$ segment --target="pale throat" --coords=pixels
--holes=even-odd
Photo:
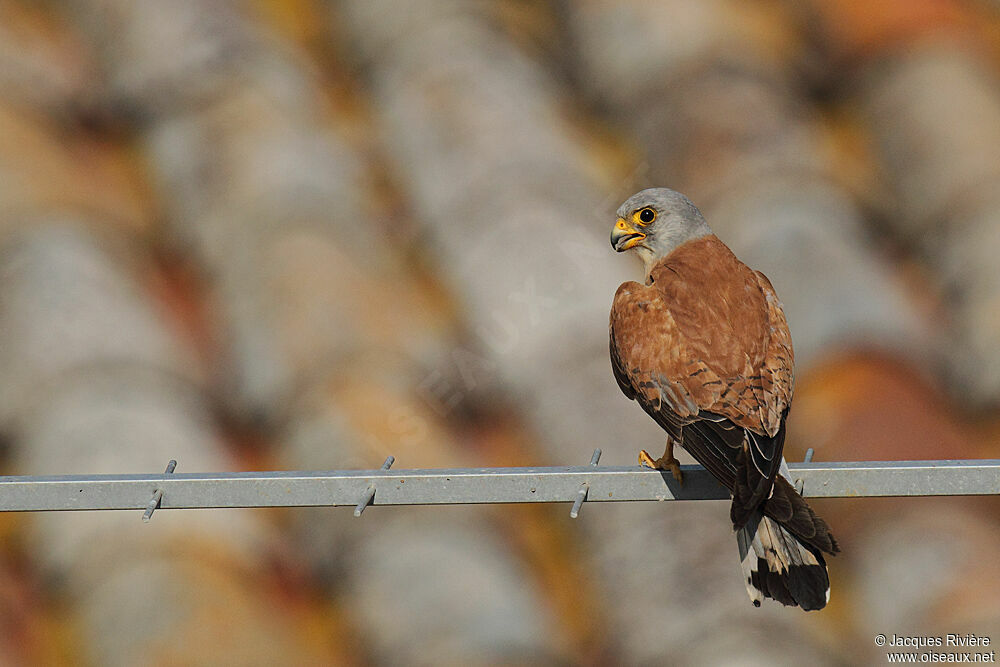
[[[640,245],[635,248],[636,253],[642,261],[644,266],[645,282],[648,284],[652,268],[664,255],[657,253],[646,246]]]

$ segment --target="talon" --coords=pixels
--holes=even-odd
[[[657,470],[669,470],[676,481],[682,486],[683,484],[683,476],[678,459],[664,455],[664,456],[654,460],[645,450],[641,450],[638,457],[639,464]]]

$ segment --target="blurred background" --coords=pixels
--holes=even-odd
[[[391,453],[403,468],[583,464],[599,446],[606,465],[634,465],[638,449],[662,446],[660,429],[617,390],[607,357],[607,317],[618,284],[642,276],[638,260],[613,253],[607,241],[618,203],[641,188],[662,184],[687,193],[740,258],[768,275],[784,302],[797,350],[797,390],[785,454],[793,462],[812,446],[818,461],[997,457],[1000,422],[1000,4],[986,0],[719,0],[646,2],[510,0],[161,2],[0,0],[0,431],[3,474],[158,472],[174,457],[180,471],[375,468]],[[726,503],[594,504],[572,523],[564,506],[373,508],[357,521],[346,508],[161,512],[147,526],[133,513],[0,514],[0,665],[433,664],[858,664],[883,661],[874,634],[978,633],[1000,641],[1000,505],[996,498],[815,500],[844,549],[831,563],[832,599],[825,612],[807,614],[770,603],[754,610],[744,590]]]

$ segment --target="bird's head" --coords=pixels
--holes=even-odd
[[[635,250],[645,264],[648,273],[653,264],[687,241],[713,234],[700,212],[688,198],[681,193],[665,188],[651,188],[639,192],[625,201],[617,210],[617,220],[611,234],[611,245],[618,252]]]

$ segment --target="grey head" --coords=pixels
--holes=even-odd
[[[643,190],[628,198],[617,210],[617,220],[611,235],[611,244],[617,252],[635,250],[645,264],[647,277],[653,265],[685,242],[713,234],[698,208],[684,194],[665,188],[651,188]]]

